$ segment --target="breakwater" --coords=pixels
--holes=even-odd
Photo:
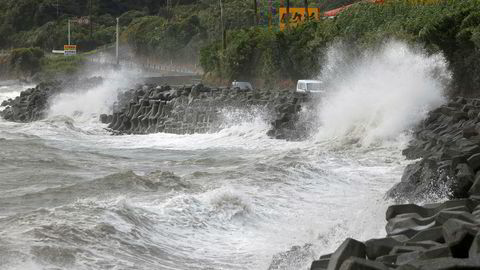
[[[6,120],[17,122],[29,122],[39,120],[44,118],[49,98],[62,90],[58,82],[51,82],[49,83],[42,83],[33,88],[31,88],[21,92],[19,96],[13,99],[6,100],[2,102],[1,106],[6,108],[0,112],[0,116]]]
[[[299,140],[307,137],[313,128],[307,120],[299,116],[303,106],[307,108],[315,105],[309,101],[313,98],[303,93],[296,93],[291,91],[259,90],[248,91],[226,88],[217,88],[207,87],[201,84],[177,86],[150,83],[140,84],[133,88],[125,91],[119,91],[117,101],[113,105],[113,113],[109,115],[105,114],[100,115],[100,122],[108,124],[108,129],[114,134],[137,134],[162,133],[185,134],[215,132],[229,124],[224,117],[224,111],[241,110],[252,113],[262,114],[266,121],[271,122],[271,129],[267,132],[270,137],[278,139]],[[73,83],[57,82],[43,83],[34,88],[23,91],[17,98],[8,100],[3,102],[4,109],[0,114],[6,120],[17,122],[29,122],[44,119],[51,98],[60,93],[78,91],[82,91],[81,87],[90,87],[101,82],[100,78]],[[150,82],[159,81],[150,79]]]
[[[480,145],[479,126],[480,100],[459,97],[445,105],[430,112],[427,118],[416,128],[413,139],[403,153],[408,159],[420,159],[405,168],[401,181],[386,194],[398,201],[417,201],[428,200],[433,196],[450,197],[448,201],[420,206],[415,204],[402,204],[390,206],[386,213],[386,237],[362,242],[352,239],[345,240],[340,247],[331,254],[324,255],[310,265],[312,270],[332,269],[366,269],[370,270],[393,269],[409,270],[418,269],[480,269]]]
[[[34,87],[21,92],[20,95],[14,98],[2,101],[0,106],[5,108],[0,112],[0,116],[6,120],[16,122],[30,122],[44,119],[50,104],[50,100],[55,96],[61,93],[67,92],[80,91],[94,87],[102,83],[103,79],[100,77],[92,77],[87,79],[68,81],[55,81],[43,82]]]
[[[136,88],[119,94],[118,101],[114,106],[113,115],[100,115],[101,121],[109,124],[108,128],[117,134],[144,134],[161,132],[179,134],[187,134],[213,132],[218,131],[225,123],[222,112],[228,110],[243,109],[249,111],[263,112],[267,120],[271,121],[272,126],[268,133],[271,137],[279,139],[287,139],[296,140],[308,135],[307,123],[299,120],[299,113],[302,107],[308,105],[309,97],[304,94],[287,91],[272,91],[258,90],[248,91],[225,88],[211,88],[200,84],[189,86],[172,87],[167,85],[150,85],[140,85]]]

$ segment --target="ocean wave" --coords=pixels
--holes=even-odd
[[[328,52],[326,64],[320,76],[328,85],[327,95],[320,102],[318,108],[319,122],[319,131],[314,137],[320,141],[333,139],[347,145],[359,145],[368,146],[395,139],[412,128],[426,117],[428,111],[439,106],[445,102],[445,93],[452,76],[445,58],[442,54],[429,54],[423,50],[412,47],[402,42],[394,41],[388,41],[379,50],[365,51],[353,60],[342,46],[332,46]]]

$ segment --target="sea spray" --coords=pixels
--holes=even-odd
[[[67,91],[55,97],[51,100],[48,115],[50,117],[62,115],[84,120],[94,119],[97,120],[99,114],[106,113],[111,113],[113,103],[117,100],[117,94],[121,91],[126,89],[131,86],[135,82],[137,82],[141,74],[139,72],[121,69],[123,70],[106,70],[104,74],[100,74],[105,78],[101,85],[84,91]]]
[[[445,102],[445,91],[451,76],[445,58],[440,54],[429,55],[422,50],[397,41],[388,41],[378,50],[368,50],[359,56],[353,58],[340,46],[334,46],[328,51],[325,67],[319,77],[328,85],[327,94],[320,103],[318,111],[320,129],[316,136],[317,140],[334,139],[344,142],[355,142],[365,146],[385,140],[394,139],[417,124],[426,117],[427,112]]]

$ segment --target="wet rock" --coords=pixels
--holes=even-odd
[[[32,88],[22,91],[18,97],[2,102],[3,107],[7,107],[2,111],[0,111],[0,117],[1,117],[8,121],[19,122],[30,122],[40,120],[45,118],[49,103],[51,97],[62,92],[73,91],[80,91],[94,87],[102,83],[104,81],[99,76],[86,79],[81,79],[69,81],[57,81],[43,82],[39,84],[34,88]]]
[[[473,183],[474,177],[474,173],[472,169],[465,163],[460,163],[462,164],[458,164],[456,169],[457,171],[456,175],[456,180],[452,185],[452,190],[453,196],[457,198],[468,197],[468,192],[471,187]]]
[[[398,240],[394,237],[386,237],[388,238],[372,239],[365,242],[366,249],[366,253],[367,257],[371,260],[374,260],[379,257],[383,256],[388,255],[393,248],[402,244],[402,242]],[[405,237],[403,240],[407,240],[409,239]]]
[[[480,261],[473,259],[444,258],[434,258],[436,259],[422,260],[416,260],[411,262],[406,265],[397,268],[395,269],[402,270],[415,270],[419,269],[424,270],[458,270],[467,269],[471,270],[476,269],[480,266]]]
[[[475,237],[472,242],[469,251],[469,258],[480,258],[480,231]]]
[[[450,170],[440,167],[438,162],[430,158],[427,158],[409,165],[405,169],[400,183],[397,184],[387,192],[387,196],[400,200],[408,200],[413,201],[425,197],[435,191],[440,190],[446,185],[450,184]]]
[[[432,194],[441,197],[447,194],[452,198],[463,198],[473,194],[476,188],[470,189],[474,182],[475,174],[480,168],[480,126],[477,122],[480,109],[480,103],[477,99],[465,98],[460,98],[430,112],[425,120],[417,126],[412,140],[403,152],[408,159],[422,159],[406,167],[401,182],[395,186],[388,192],[388,196],[400,200],[415,201],[428,199]]]
[[[372,261],[368,261],[364,259],[351,257],[344,262],[340,268],[340,270],[388,270],[388,268],[383,264],[378,262]]]
[[[101,114],[100,117],[100,122],[106,124],[110,123],[109,122],[109,118],[108,115],[104,114]]]
[[[454,258],[468,258],[469,251],[473,241],[480,228],[479,225],[466,222],[456,219],[450,219],[442,226],[444,238],[450,249]]]
[[[416,242],[428,240],[434,241],[439,243],[443,243],[445,242],[444,237],[442,232],[442,228],[443,227],[437,226],[420,231],[413,236],[409,241],[414,242]]]
[[[363,243],[350,238],[347,238],[342,244],[332,255],[328,265],[327,270],[339,270],[342,265],[344,261],[351,257],[365,258],[366,254],[366,248]]]
[[[298,115],[301,105],[306,99],[299,98],[297,94],[289,92],[280,92],[256,90],[239,92],[231,89],[218,89],[206,87],[201,84],[192,86],[173,87],[167,86],[142,85],[118,95],[118,100],[114,106],[112,115],[102,116],[101,122],[110,122],[109,129],[116,134],[142,134],[160,132],[186,134],[210,132],[219,130],[223,126],[230,124],[225,122],[223,112],[227,111],[260,109],[267,115],[273,116],[272,127],[268,132],[269,137],[293,140],[305,138],[310,129],[298,128],[300,122]]]
[[[478,173],[475,176],[474,181],[469,191],[467,192],[471,195],[478,194],[480,194],[480,172],[476,172]]]
[[[396,265],[404,265],[416,260],[423,260],[442,257],[450,257],[451,255],[449,248],[443,245],[444,246],[439,246],[426,250],[417,250],[410,252],[406,252],[397,256]]]
[[[313,261],[311,265],[311,270],[323,270],[327,269],[329,263],[329,259],[328,258],[326,259],[321,259]]]
[[[5,103],[4,106],[8,106],[4,110],[0,112],[0,116],[9,121],[18,122],[29,122],[39,120],[45,117],[45,112],[47,108],[48,100],[53,95],[58,93],[62,90],[60,82],[50,82],[48,83],[42,83],[33,88],[21,92],[19,96]]]
[[[349,239],[333,254],[328,267],[331,268],[335,254],[342,254],[343,263],[340,269],[402,269],[406,270],[435,269],[480,269],[480,219],[476,218],[480,213],[480,200],[475,198],[446,201],[442,203],[427,204],[422,206],[413,204],[393,205],[388,208],[386,215],[388,222],[386,229],[387,231],[397,230],[408,235],[396,235],[391,237],[369,240],[365,242],[365,248],[366,258],[360,253],[348,256],[349,252],[342,252],[350,239]],[[414,235],[410,237],[408,231],[417,231]],[[429,224],[423,228],[422,224]]]
[[[474,172],[478,171],[479,168],[480,170],[480,153],[478,153],[471,156],[467,159],[468,164],[470,167]]]

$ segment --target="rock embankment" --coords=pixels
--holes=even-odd
[[[76,91],[84,89],[88,89],[98,85],[102,82],[102,78],[98,77],[92,77],[92,78],[74,81],[66,81],[62,82],[58,81],[44,82],[39,84],[35,87],[23,91],[16,98],[3,101],[0,105],[1,107],[5,107],[4,110],[0,111],[0,116],[6,120],[16,122],[30,122],[44,119],[46,117],[46,113],[49,107],[49,101],[53,96],[66,91]]]
[[[362,242],[347,238],[334,253],[322,256],[311,264],[311,270],[357,269],[368,270],[394,269],[403,270],[457,269],[480,269],[480,99],[459,98],[429,113],[428,117],[416,130],[413,139],[403,153],[408,159],[420,159],[406,167],[401,181],[386,194],[396,199],[409,201],[426,200],[430,197],[447,196],[453,199],[442,203],[420,206],[413,204],[394,205],[389,207],[386,214],[386,237]]]
[[[216,131],[226,124],[224,114],[226,112],[241,109],[252,112],[262,111],[272,123],[272,127],[268,134],[272,137],[282,139],[298,139],[306,135],[306,132],[299,133],[298,130],[308,130],[305,128],[299,129],[299,112],[308,97],[301,94],[285,91],[267,91],[263,90],[243,91],[232,89],[212,88],[206,87],[201,84],[191,86],[172,87],[167,85],[144,85],[122,93],[118,97],[118,101],[114,106],[113,115],[100,115],[101,122],[109,124],[108,128],[118,134],[143,134],[160,132],[182,134],[202,133]]]
[[[52,96],[61,91],[60,82],[52,82],[48,83],[42,83],[33,88],[31,88],[21,92],[19,96],[14,99],[6,100],[2,102],[1,106],[6,108],[0,112],[0,116],[9,121],[20,122],[29,122],[39,120],[45,118],[45,111],[47,107],[48,99]]]
[[[417,200],[423,200],[433,193],[442,193],[453,198],[464,198],[480,191],[480,103],[480,99],[457,98],[457,99],[429,113],[428,117],[416,130],[413,140],[403,152],[408,159],[421,159],[406,167],[401,182],[389,191],[390,196],[398,199]]]
[[[386,238],[373,239],[363,242],[352,239],[345,240],[337,250],[331,254],[324,255],[312,263],[311,270],[381,270],[393,269],[402,270],[480,269],[480,193],[468,199],[453,200],[442,203],[419,206],[413,204],[395,205],[388,208],[386,215],[387,223],[386,228],[387,234]]]

